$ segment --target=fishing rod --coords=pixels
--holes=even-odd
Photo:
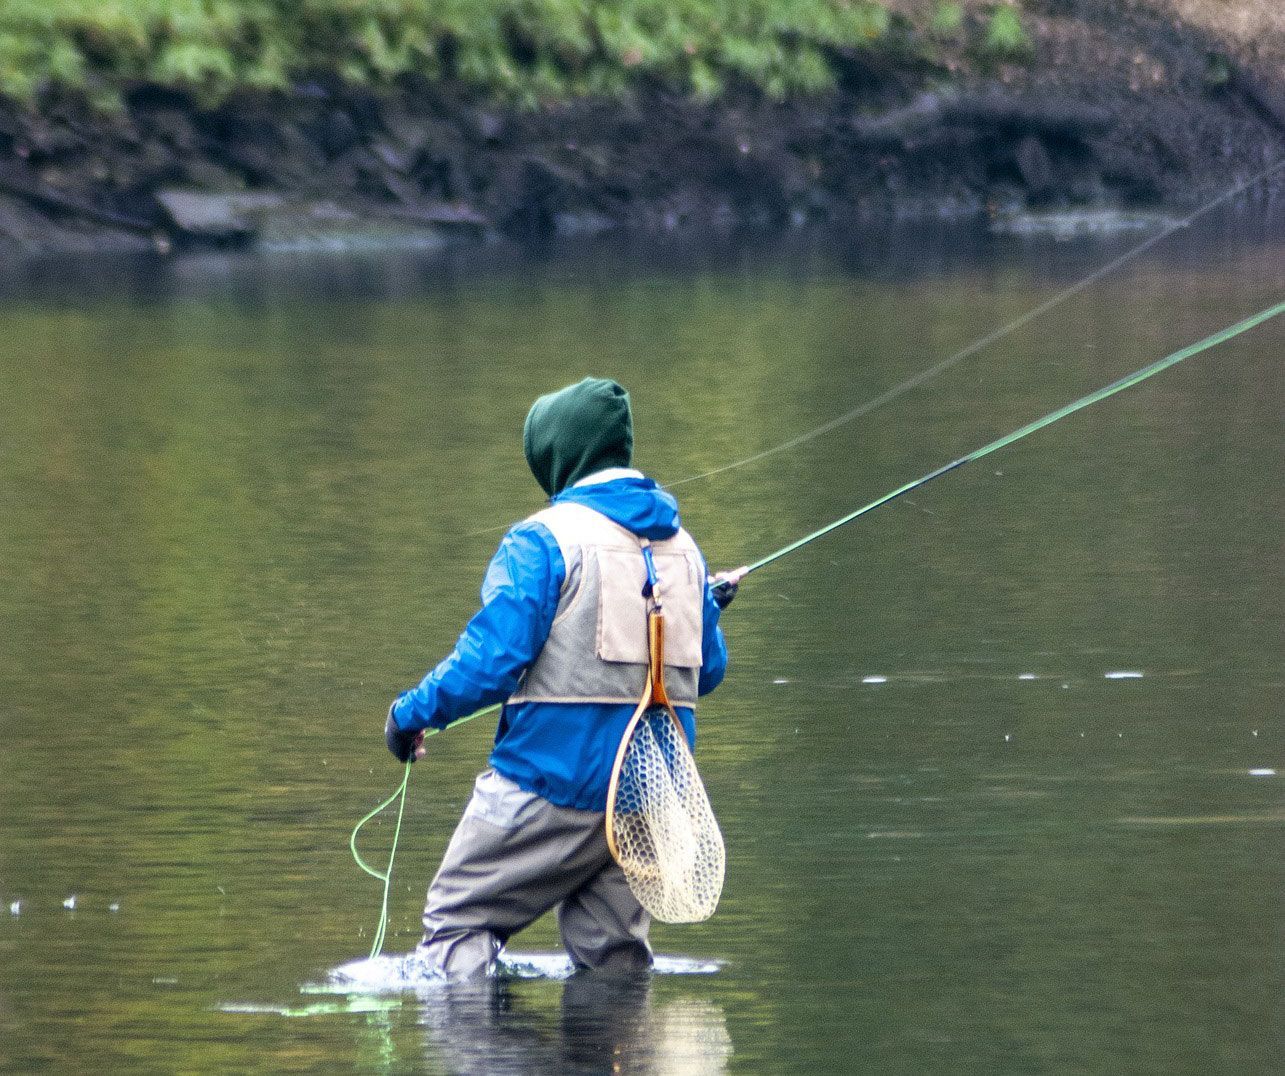
[[[737,579],[760,569],[840,528],[883,505],[969,463],[973,462],[1014,443],[1070,415],[1138,384],[1192,356],[1235,337],[1284,312],[1285,302],[1281,302],[1125,376],[961,457],[893,490],[888,493],[737,571]]]
[[[738,583],[741,579],[810,544],[884,505],[942,476],[1002,449],[1081,410],[1139,384],[1193,356],[1229,340],[1285,312],[1285,300],[1274,305],[1179,350],[1039,418],[902,486],[749,564],[716,577]],[[357,864],[362,870],[384,883],[383,900],[380,919],[371,953],[372,958],[379,954],[386,932],[388,902],[392,868],[403,817],[411,762],[406,762],[400,788],[359,821],[350,835],[350,849]],[[380,871],[368,865],[359,854],[356,845],[358,834],[367,822],[401,798],[387,870]],[[502,703],[493,705],[453,722],[451,727],[500,710]],[[425,737],[437,734],[441,729],[425,729]]]

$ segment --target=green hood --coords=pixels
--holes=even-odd
[[[586,378],[578,383],[538,398],[529,411],[524,428],[524,450],[527,461],[536,479],[547,494],[552,497],[585,476],[607,467],[631,465],[633,446],[632,418],[629,394],[617,382],[608,379]]]

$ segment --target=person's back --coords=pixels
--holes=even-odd
[[[536,401],[523,430],[526,459],[552,504],[508,532],[488,569],[482,590],[483,604],[448,657],[390,708],[386,732],[390,749],[402,760],[422,754],[422,729],[440,728],[489,704],[505,701],[490,759],[429,891],[420,954],[431,972],[456,977],[486,973],[506,940],[556,905],[566,949],[578,966],[634,969],[649,966],[648,921],[607,850],[603,822],[612,761],[645,684],[647,659],[644,547],[651,548],[667,617],[666,682],[690,742],[695,740],[694,702],[722,682],[727,652],[717,620],[734,587],[715,596],[701,551],[681,527],[675,499],[632,468],[632,424],[628,394],[612,381],[588,379]]]

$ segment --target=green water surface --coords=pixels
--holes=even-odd
[[[541,506],[520,454],[520,425],[533,396],[590,373],[621,379],[634,393],[639,465],[674,482],[771,447],[854,407],[1026,311],[1138,240],[1022,241],[951,232],[645,252],[608,246],[541,261],[507,255],[482,265],[367,258],[48,263],[6,268],[0,305],[0,1070],[298,1070],[560,1072],[1269,1072],[1279,1070],[1282,794],[1281,766],[1281,375],[1285,327],[1274,322],[909,496],[753,576],[724,619],[734,662],[724,687],[702,707],[698,757],[730,851],[723,905],[706,925],[653,928],[658,950],[725,961],[718,975],[658,977],[641,997],[524,980],[496,998],[331,999],[311,1011],[299,988],[368,951],[379,887],[349,861],[347,831],[400,777],[380,734],[388,701],[446,653],[475,604],[482,571],[504,525]],[[1279,212],[1245,206],[1183,232],[1028,326],[856,422],[758,462],[678,488],[684,519],[716,568],[739,565],[1008,430],[1280,299],[1285,292],[1285,232]],[[423,892],[489,747],[487,718],[436,737],[414,773],[392,895],[391,950],[414,945]],[[552,923],[521,936],[522,949],[556,948]],[[389,823],[368,828],[368,855],[382,861]]]

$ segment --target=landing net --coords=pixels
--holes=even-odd
[[[655,919],[669,923],[699,922],[713,915],[725,880],[725,852],[722,837],[682,728],[666,707],[651,707],[639,717],[619,759],[608,810],[607,831],[609,845],[638,901]]]

